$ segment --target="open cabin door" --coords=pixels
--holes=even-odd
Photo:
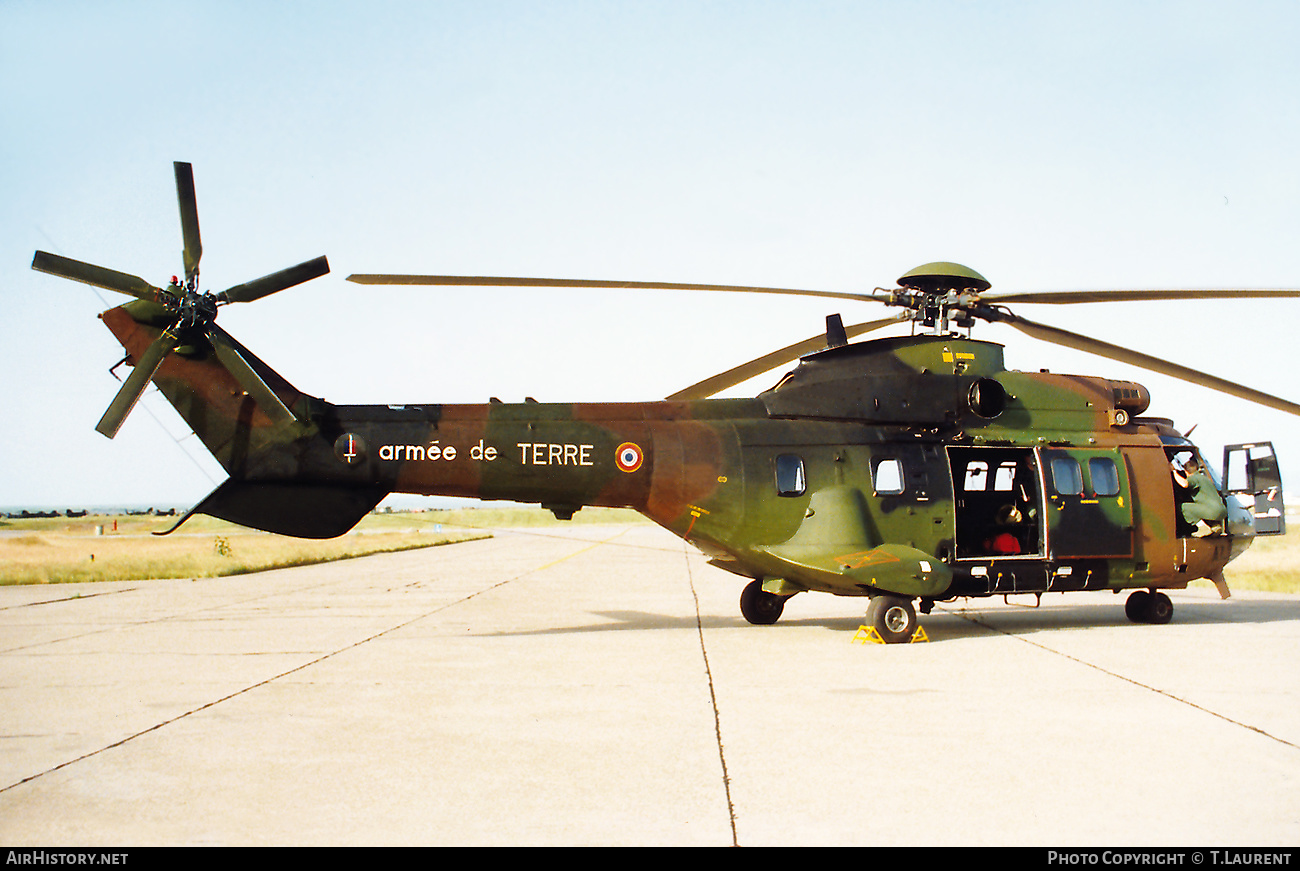
[[[1042,500],[1039,471],[1033,449],[1013,447],[950,447],[948,451],[954,490],[955,528],[955,556],[959,559],[973,559],[1043,557]]]
[[[1226,446],[1224,452],[1223,483],[1225,494],[1239,496],[1247,506],[1253,506],[1255,535],[1279,535],[1285,533],[1285,514],[1279,466],[1271,441]]]

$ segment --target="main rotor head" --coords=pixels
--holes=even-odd
[[[979,294],[991,288],[991,283],[976,271],[960,264],[946,261],[938,261],[915,267],[897,280],[902,289],[891,292],[887,304],[912,309],[911,320],[934,335],[948,334],[954,327],[969,330],[976,318],[999,320],[996,311],[980,302]]]

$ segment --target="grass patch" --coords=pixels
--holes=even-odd
[[[562,527],[574,525],[613,524],[651,524],[649,520],[634,510],[609,508],[584,508],[567,521],[557,521],[550,511],[542,508],[494,508],[485,507],[431,511],[414,514],[375,515],[398,524],[402,517],[413,517],[424,518],[425,522],[472,528],[525,527]]]
[[[6,519],[0,523],[0,585],[67,583],[227,576],[442,545],[488,537],[492,527],[560,525],[550,513],[541,509],[511,508],[368,514],[352,532],[331,540],[305,540],[253,531],[206,516],[193,516],[179,531],[165,537],[151,534],[171,528],[177,518],[136,515]],[[634,512],[608,509],[584,509],[571,522],[594,523],[647,522]]]
[[[351,534],[324,541],[312,541],[234,529],[215,534],[197,533],[177,534],[163,538],[140,534],[106,534],[102,536],[53,532],[15,537],[0,537],[0,584],[38,584],[227,576],[440,545],[490,536],[473,530],[459,530],[446,533],[397,533]]]

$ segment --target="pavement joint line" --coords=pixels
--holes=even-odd
[[[244,599],[228,602],[182,614],[170,614],[163,617],[123,624],[132,627],[166,622],[206,611],[219,610],[236,605],[242,606],[262,599],[284,595],[286,591],[276,591],[257,594]],[[79,634],[41,640],[35,643],[8,648],[0,648],[0,654],[12,653],[78,638],[120,630],[122,625],[114,625]],[[1,610],[39,605],[59,604],[106,595],[138,591],[142,587],[131,587],[122,589],[84,595],[75,595],[12,606],[7,606]],[[609,538],[534,570],[541,571],[601,544],[608,544],[629,530],[625,528],[609,537]],[[346,583],[346,579],[322,582],[294,589],[292,593],[299,593],[306,590]],[[564,536],[546,536],[547,538],[565,541],[588,542],[589,539]],[[193,581],[221,580],[221,578],[194,578]],[[367,557],[356,557],[361,560]],[[374,556],[383,554],[370,554]],[[273,571],[279,569],[267,569]]]
[[[519,576],[521,578],[528,574],[544,571],[554,566],[581,555],[598,547],[611,543],[615,539],[624,534],[628,530],[621,530],[608,538],[591,543],[586,547],[562,557],[556,559]]]
[[[732,846],[739,846],[735,806],[730,787],[730,781],[722,735],[721,721],[715,684],[709,662],[698,593],[695,586],[691,564],[691,554],[689,544],[683,550],[685,561],[687,578],[694,602],[697,633],[712,707],[715,730],[715,740],[717,746],[723,785],[732,837]]]
[[[284,672],[262,680],[146,728],[99,748],[53,766],[0,788],[0,794],[99,755],[252,691],[270,684],[413,624],[428,617],[469,601],[481,595],[578,556],[612,541],[628,531],[622,530],[607,539],[598,541],[539,567],[531,568],[517,575],[500,581],[369,636],[324,654]]]
[[[0,654],[8,654],[96,635],[120,631],[124,628],[132,628],[173,621],[212,611],[217,611],[234,606],[242,606],[265,599],[286,595],[286,591],[262,592],[245,598],[184,612],[171,613],[161,617],[125,622],[71,635],[44,639],[37,642],[6,648],[0,648]],[[60,604],[88,599],[96,596],[139,591],[142,587],[133,587],[103,593],[72,597],[29,604]],[[336,586],[346,580],[331,580],[296,588],[287,592],[295,594],[323,587]],[[209,581],[221,581],[221,577],[208,578],[192,578],[190,582]],[[161,580],[184,580],[180,579],[156,579]]]
[[[947,612],[994,632],[1087,667],[1140,688],[1157,694],[1233,725],[1247,730],[1291,748],[1300,750],[1300,745],[1270,733],[1260,728],[1232,718],[1162,689],[1144,683],[1096,664],[989,624],[963,609],[952,610],[942,609]]]
[[[0,610],[7,610],[53,604],[92,598],[108,595],[113,595],[125,592],[132,592],[138,588],[131,587],[115,590],[110,590],[97,593],[80,594],[65,596],[60,598],[0,606]]]

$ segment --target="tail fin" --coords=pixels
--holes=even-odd
[[[198,511],[268,530],[309,537],[323,537],[343,533],[383,497],[383,486],[358,476],[340,476],[321,460],[332,452],[320,430],[330,406],[300,392],[236,342],[215,323],[219,308],[228,304],[252,302],[330,273],[328,260],[323,256],[216,293],[199,291],[199,262],[202,250],[192,165],[175,161],[174,169],[183,240],[184,283],[175,275],[167,288],[155,287],[141,277],[38,250],[33,256],[32,269],[131,296],[133,300],[100,316],[123,345],[133,368],[95,429],[112,439],[152,381],[232,477],[185,517]]]
[[[207,344],[181,346],[165,358],[153,376],[153,382],[231,477],[166,532],[172,532],[195,513],[201,513],[261,530],[305,538],[330,538],[347,532],[389,493],[391,488],[373,481],[333,480],[321,470],[338,464],[321,464],[320,459],[334,454],[319,425],[329,405],[323,400],[304,394],[236,341],[227,340],[267,389],[293,414],[290,420],[267,414]],[[150,321],[148,303],[131,302],[100,315],[127,351],[128,360],[138,360],[163,331]]]
[[[312,404],[321,402],[300,392],[242,346],[230,340],[248,365],[293,414],[292,422],[278,422],[265,413],[220,360],[211,344],[182,345],[162,361],[152,380],[226,471],[236,477],[259,474],[258,458],[308,433]],[[138,361],[161,332],[161,328],[150,323],[148,304],[129,303],[103,313],[101,317],[126,350],[129,361]]]

